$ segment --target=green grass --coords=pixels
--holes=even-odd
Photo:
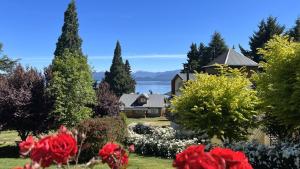
[[[170,121],[164,117],[156,117],[154,118],[127,118],[127,122],[128,124],[133,123],[141,123],[157,126],[168,126],[170,125]]]
[[[154,157],[145,157],[139,156],[135,154],[131,154],[129,158],[129,162],[128,169],[172,169],[172,160],[156,158]],[[15,158],[0,158],[0,169],[9,169],[13,167],[20,166],[22,166],[28,162],[29,162],[29,159]],[[105,164],[101,164],[94,168],[95,169],[109,169],[109,167]],[[55,169],[57,167],[53,166],[49,168],[51,169]]]
[[[18,149],[16,145],[15,141],[19,141],[20,139],[15,131],[3,131],[5,132],[0,132],[0,169],[10,169],[13,167],[20,166],[22,166],[31,160],[28,159],[23,159],[19,157]],[[134,154],[131,154],[129,158],[129,164],[128,169],[171,169],[172,167],[172,160],[168,159],[164,159],[153,157],[145,157]],[[146,123],[154,125],[168,125],[171,123],[170,122],[163,118],[159,117],[159,118],[134,119],[128,119],[128,123],[137,122]],[[94,168],[95,169],[110,169],[105,165],[100,165]],[[53,166],[49,169],[54,169],[57,167]]]

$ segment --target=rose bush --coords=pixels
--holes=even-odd
[[[182,152],[176,155],[176,157],[172,165],[178,169],[252,169],[252,167],[249,163],[247,158],[244,153],[236,151],[230,150],[232,149],[221,148],[217,147],[208,152],[205,152],[205,146],[203,145],[194,145],[190,146]]]

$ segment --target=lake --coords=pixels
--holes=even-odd
[[[150,89],[153,93],[164,94],[171,91],[171,86],[170,81],[137,81],[136,90],[136,92],[143,93],[149,93],[149,91]]]

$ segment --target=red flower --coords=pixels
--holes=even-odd
[[[25,155],[26,155],[34,148],[35,142],[35,141],[31,135],[27,137],[25,141],[22,141],[20,144],[19,142],[20,154]]]
[[[51,142],[52,136],[47,136],[43,138],[36,143],[34,149],[32,149],[30,156],[31,160],[38,163],[43,167],[49,167],[53,161],[52,155],[49,148],[49,143]]]
[[[226,169],[252,169],[252,167],[249,163],[247,158],[243,152],[236,151],[230,150],[232,149],[221,148],[217,147],[210,151],[211,155],[218,161],[224,161],[220,163],[225,163],[226,167]]]
[[[223,169],[221,165],[220,167],[217,162],[209,153],[205,152],[204,153],[205,146],[203,145],[197,145],[199,146],[194,145],[187,148],[187,149],[180,153],[176,155],[176,158],[173,163],[173,166],[177,168],[178,169]]]
[[[128,150],[130,151],[128,152],[132,152],[131,153],[135,151],[135,147],[132,143],[132,145],[130,145]]]
[[[70,157],[72,157],[76,155],[77,151],[77,143],[75,139],[69,134],[62,132],[55,136],[53,136],[53,137],[49,143],[49,148],[52,155],[53,160],[59,164],[66,164]]]
[[[116,144],[112,143],[108,143],[99,151],[99,155],[102,159],[102,162],[105,163],[107,163],[111,169],[116,169],[125,168],[128,163],[128,156],[126,152],[123,148]]]

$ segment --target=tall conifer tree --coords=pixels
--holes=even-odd
[[[134,92],[134,88],[130,87],[131,86],[129,82],[131,77],[128,73],[126,69],[126,67],[122,59],[121,52],[121,46],[119,42],[118,40],[114,51],[114,56],[113,58],[111,67],[109,72],[105,72],[105,76],[104,81],[108,83],[110,86],[112,91],[118,96],[120,96],[125,93],[129,93]]]
[[[92,86],[93,82],[90,68],[87,62],[87,57],[82,54],[81,47],[82,41],[78,35],[78,22],[75,4],[75,0],[72,0],[65,13],[64,24],[62,29],[62,33],[58,40],[54,58],[51,65],[46,69],[47,81],[47,93],[52,100],[53,106],[52,116],[54,117],[56,123],[54,127],[61,124],[64,124],[68,126],[73,126],[80,121],[91,116],[92,111],[91,107],[95,102],[95,92]]]
[[[214,32],[214,34],[213,34],[210,42],[207,49],[208,50],[207,53],[208,56],[210,61],[214,60],[215,58],[228,50],[228,48],[225,42],[225,40],[224,40],[219,32]]]
[[[296,20],[295,25],[289,32],[288,31],[289,36],[293,38],[295,40],[293,41],[300,42],[300,17]]]
[[[62,33],[58,39],[58,41],[56,44],[56,48],[54,54],[56,57],[62,55],[65,49],[69,49],[69,52],[73,53],[77,53],[80,55],[82,55],[82,51],[81,47],[82,41],[78,33],[79,29],[79,25],[77,15],[75,1],[76,0],[72,0],[64,14],[64,24],[62,28]]]
[[[277,18],[275,17],[269,16],[266,21],[264,20],[262,20],[258,26],[258,31],[254,32],[254,33],[250,39],[249,43],[250,47],[250,51],[246,50],[240,46],[240,49],[243,54],[248,57],[252,59],[256,62],[264,61],[264,60],[261,55],[258,54],[258,48],[263,48],[266,43],[267,42],[275,35],[279,35],[283,33],[285,28],[285,27],[281,25],[277,22]]]

